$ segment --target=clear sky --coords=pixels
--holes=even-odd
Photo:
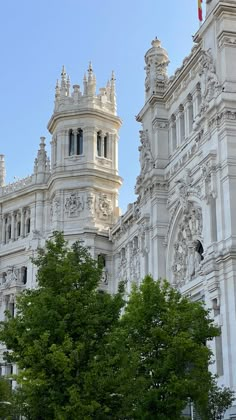
[[[164,48],[168,51],[170,60],[169,75],[181,64],[185,56],[189,54],[192,47],[192,35],[198,30],[197,0],[46,0],[9,0],[1,2],[0,26],[1,60],[0,72],[1,88],[0,114],[1,118],[0,143],[0,153],[5,155],[7,174],[7,182],[14,182],[14,177],[22,178],[32,173],[34,160],[38,149],[40,136],[45,136],[47,140],[47,149],[50,153],[50,135],[46,128],[53,109],[55,81],[60,75],[62,65],[64,64],[73,84],[82,84],[83,76],[91,59],[97,79],[97,87],[104,87],[113,69],[116,75],[118,112],[124,124],[120,132],[119,155],[119,170],[124,182],[120,195],[120,206],[124,212],[128,203],[135,200],[134,186],[139,170],[138,150],[140,125],[134,120],[144,103],[144,54],[150,48],[152,39],[156,36],[160,39]]]

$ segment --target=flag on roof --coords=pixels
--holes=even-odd
[[[201,23],[203,19],[202,10],[202,0],[198,0],[198,18]]]

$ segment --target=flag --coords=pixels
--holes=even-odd
[[[203,19],[202,12],[202,0],[198,0],[198,18],[201,23]]]

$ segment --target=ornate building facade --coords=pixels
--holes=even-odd
[[[203,300],[211,310],[216,323],[221,329],[221,335],[211,344],[216,362],[212,368],[219,377],[219,383],[229,386],[236,391],[236,0],[207,0],[205,21],[195,36],[192,51],[172,77],[168,77],[168,55],[158,39],[153,40],[152,45],[145,55],[145,103],[136,120],[141,124],[140,139],[140,172],[136,182],[137,201],[129,205],[125,214],[120,216],[117,193],[122,181],[118,173],[118,133],[121,123],[116,111],[115,77],[113,73],[106,87],[96,92],[96,81],[91,64],[84,78],[82,93],[79,85],[74,85],[71,93],[70,81],[63,68],[60,81],[56,87],[54,112],[47,127],[51,135],[51,160],[45,150],[45,139],[41,138],[32,176],[5,186],[4,156],[0,156],[0,316],[8,309],[14,314],[16,294],[26,287],[35,287],[35,269],[30,259],[52,234],[53,230],[62,230],[70,243],[79,239],[90,248],[93,258],[103,257],[104,269],[101,286],[111,293],[115,291],[120,280],[126,280],[128,293],[133,282],[139,283],[146,274],[151,273],[154,278],[167,278],[170,283],[195,300]],[[236,406],[227,413],[226,419],[236,418]],[[12,368],[2,364],[2,374]]]

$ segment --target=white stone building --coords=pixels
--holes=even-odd
[[[119,280],[127,280],[128,292],[132,282],[140,282],[144,275],[150,273],[156,278],[165,278],[194,300],[204,299],[221,330],[221,336],[212,343],[216,361],[213,369],[219,376],[219,383],[229,386],[236,391],[236,0],[208,0],[206,6],[206,19],[193,39],[194,45],[190,54],[170,79],[167,73],[169,57],[156,38],[145,55],[145,103],[136,119],[142,125],[140,133],[140,172],[136,184],[137,201],[129,205],[126,213],[120,217],[118,203],[118,192],[121,182],[118,172],[118,132],[122,122],[116,112],[116,99],[114,74],[106,87],[96,92],[96,81],[91,65],[83,82],[83,93],[78,85],[74,85],[71,94],[70,83],[63,68],[60,83],[56,87],[54,112],[48,124],[51,140],[51,163],[45,151],[45,139],[42,137],[32,176],[9,185],[4,184],[5,171],[4,156],[0,157],[0,317],[8,307],[14,313],[15,295],[25,287],[35,287],[35,270],[30,258],[55,230],[62,230],[71,243],[79,239],[90,248],[93,257],[104,256],[103,287],[112,292],[116,290]],[[226,419],[236,418],[236,406],[227,413]],[[11,367],[2,365],[2,374]]]

